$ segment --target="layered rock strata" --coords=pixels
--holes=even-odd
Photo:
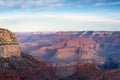
[[[14,56],[20,56],[20,51],[21,53],[20,49],[20,46],[18,44],[17,39],[15,35],[15,34],[8,30],[4,29],[1,29],[0,27],[0,57],[5,57],[3,58]]]

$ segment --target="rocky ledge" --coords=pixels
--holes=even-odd
[[[18,44],[17,39],[14,33],[8,30],[4,29],[1,29],[0,27],[0,57],[5,57],[3,58],[14,56],[20,56],[20,51],[21,53],[20,49],[20,46]]]

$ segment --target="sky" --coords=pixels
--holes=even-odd
[[[120,0],[0,0],[0,28],[3,28],[8,29],[12,31],[18,32],[22,32],[41,31],[92,31],[90,30],[97,31],[120,31]]]

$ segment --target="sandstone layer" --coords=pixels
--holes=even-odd
[[[0,29],[0,57],[5,57],[3,58],[14,56],[20,56],[20,51],[21,53],[20,49],[20,46],[18,44],[17,39],[15,35],[15,34],[8,30],[4,29]]]

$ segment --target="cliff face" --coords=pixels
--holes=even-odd
[[[44,63],[46,62],[39,62],[37,61],[31,56],[23,54],[21,54],[20,47],[18,44],[17,40],[15,36],[15,34],[8,30],[4,29],[0,29],[0,80],[58,80],[58,79],[53,72],[50,66],[46,66],[48,65]]]
[[[14,56],[20,56],[20,46],[18,45],[17,38],[16,39],[15,34],[8,30],[4,29],[0,29],[0,57],[5,57],[3,58]]]

